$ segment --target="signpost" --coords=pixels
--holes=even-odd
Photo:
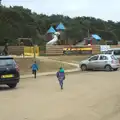
[[[100,47],[100,51],[103,52],[108,51],[106,50],[110,49],[110,45],[101,45]]]

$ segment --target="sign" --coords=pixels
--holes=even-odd
[[[92,54],[92,48],[90,47],[73,47],[69,48],[63,48],[63,54],[69,55],[67,54],[72,55],[85,54]]]
[[[109,45],[101,45],[100,47],[100,51],[103,52],[107,51],[111,48],[110,47]]]
[[[24,47],[24,56],[34,56],[34,47]],[[36,46],[35,48],[35,52],[36,56],[39,56],[39,47]]]

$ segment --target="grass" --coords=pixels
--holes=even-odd
[[[66,69],[72,69],[76,67],[71,65],[61,63],[59,62],[48,61],[47,59],[47,61],[43,60],[37,60],[39,59],[36,60],[39,67],[39,71],[37,72],[51,72],[56,71],[60,68],[59,67],[63,66],[65,70]],[[31,70],[31,66],[34,61],[34,59],[30,58],[15,58],[16,61],[20,69],[20,73],[23,74],[28,74],[32,73]]]

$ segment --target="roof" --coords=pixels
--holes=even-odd
[[[11,59],[9,58],[13,59],[13,57],[11,56],[0,56],[0,59],[6,58]]]
[[[47,32],[48,33],[55,33],[56,32],[54,28],[51,26]]]
[[[120,48],[111,48],[108,50],[120,50]]]
[[[101,40],[101,37],[96,34],[92,34],[92,37],[97,40]]]
[[[100,56],[102,55],[107,56],[111,56],[111,54],[106,54],[102,53],[104,54],[97,54],[92,56],[97,56],[95,55]]]
[[[56,28],[56,30],[65,30],[65,28],[63,24],[61,22]]]

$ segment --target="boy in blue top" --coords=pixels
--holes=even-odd
[[[36,78],[36,74],[38,70],[38,66],[36,62],[36,61],[32,64],[31,69],[32,67],[32,73],[34,74],[34,78]]]
[[[63,82],[65,79],[65,73],[63,68],[61,67],[57,73],[56,75],[58,79],[61,89],[62,91],[63,87]]]

